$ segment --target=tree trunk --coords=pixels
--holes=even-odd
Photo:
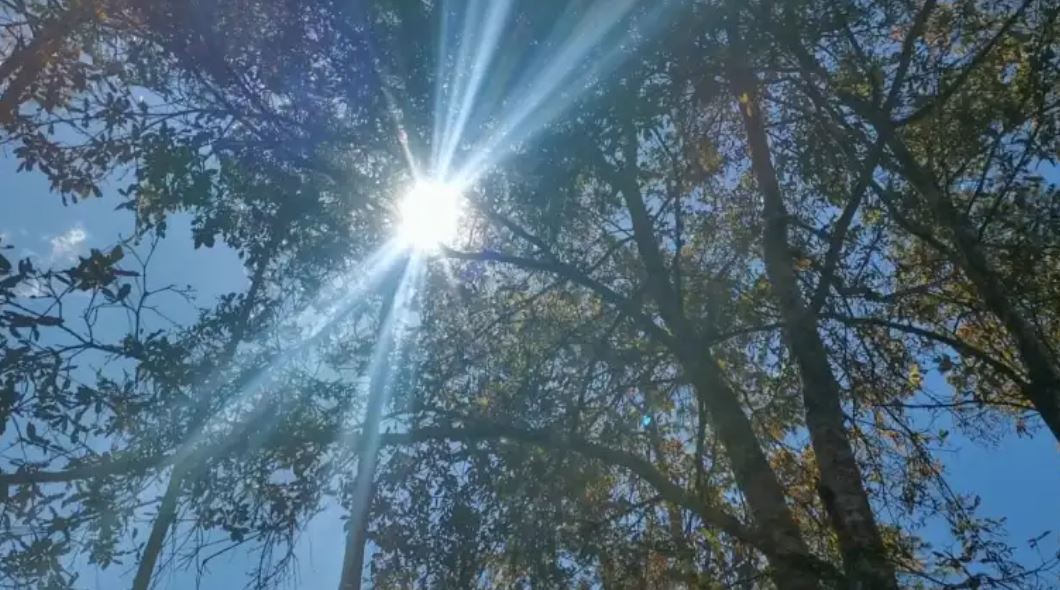
[[[823,572],[817,572],[811,563],[810,552],[803,539],[797,523],[786,502],[784,491],[769,463],[736,394],[722,377],[715,360],[706,352],[706,357],[685,365],[693,379],[697,394],[707,407],[712,425],[724,447],[738,485],[748,502],[756,527],[771,545],[766,552],[775,571],[772,577],[777,587],[782,590],[820,589],[820,578]]]
[[[758,100],[756,82],[743,60],[744,51],[735,23],[729,21],[728,32],[730,45],[729,75],[732,91],[739,104],[751,159],[752,170],[764,203],[763,247],[766,272],[785,325],[784,330],[788,346],[800,370],[807,426],[821,477],[819,492],[837,536],[847,575],[852,582],[866,589],[897,590],[897,582],[872,511],[852,445],[845,427],[840,388],[828,360],[827,350],[819,332],[816,318],[803,299],[794,269],[795,264],[787,238],[788,217],[769,150],[768,139]]]
[[[157,513],[133,582],[132,590],[148,590],[164,541],[169,530],[176,518],[177,506],[180,490],[184,478],[182,469],[179,465],[174,467]]]
[[[1027,370],[1030,383],[1022,389],[1056,439],[1060,442],[1060,372],[1052,355],[1032,324],[1023,315],[1006,290],[1004,283],[981,248],[977,233],[938,186],[932,174],[921,165],[888,123],[876,120],[874,125],[878,133],[885,136],[902,174],[925,199],[937,223],[950,231],[955,252],[951,259],[963,272],[976,290],[988,310],[1000,320],[1015,343],[1021,359]]]
[[[897,134],[889,111],[841,91],[837,97],[849,108],[868,123],[891,150],[900,173],[924,198],[936,223],[950,232],[956,252],[943,252],[966,276],[990,312],[1000,320],[1015,343],[1022,362],[1027,370],[1030,383],[1021,389],[1056,438],[1060,442],[1060,370],[1056,359],[1031,323],[1024,317],[982,249],[978,233],[940,187],[933,173],[921,164]],[[782,28],[778,27],[775,32],[780,41],[793,50],[795,59],[802,65],[806,73],[828,80],[828,74],[805,48]],[[824,97],[811,95],[815,102],[822,103]],[[1013,23],[1017,11],[1004,27]],[[950,97],[940,97],[941,102]]]
[[[630,214],[636,246],[647,271],[650,292],[659,307],[664,322],[676,337],[675,353],[682,368],[695,388],[700,401],[707,408],[711,422],[727,453],[738,485],[748,501],[757,527],[769,542],[768,554],[774,569],[774,583],[782,590],[819,589],[819,573],[810,568],[811,555],[787,503],[785,494],[735,393],[722,376],[723,372],[708,350],[702,347],[693,325],[684,315],[680,294],[675,289],[665,265],[654,231],[653,224],[640,191],[637,175],[637,134],[630,119],[623,122],[625,138],[623,149],[625,166],[614,175],[613,181],[622,194]]]
[[[401,297],[401,284],[409,265],[401,264],[393,275],[389,288],[385,290],[375,350],[369,366],[369,389],[362,432],[359,443],[357,469],[342,569],[339,590],[360,590],[362,583],[365,549],[367,542],[370,507],[374,493],[374,478],[379,449],[380,420],[387,401],[390,357],[395,347],[392,318],[396,298]]]

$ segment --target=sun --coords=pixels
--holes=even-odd
[[[431,181],[420,181],[405,195],[399,205],[399,237],[408,247],[423,252],[434,251],[456,238],[462,213],[462,194],[458,187],[443,182]]]

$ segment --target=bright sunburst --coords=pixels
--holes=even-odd
[[[436,181],[420,181],[408,192],[399,204],[400,225],[399,230],[399,237],[404,244],[418,251],[429,252],[451,242],[456,237],[459,227],[462,210],[462,194],[457,186]]]

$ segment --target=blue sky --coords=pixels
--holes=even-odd
[[[133,215],[127,211],[114,211],[118,201],[115,191],[107,191],[102,199],[90,199],[64,207],[59,197],[50,192],[46,179],[38,173],[16,173],[17,163],[6,154],[0,154],[0,192],[4,200],[0,210],[0,234],[5,245],[13,245],[16,249],[7,253],[11,259],[29,256],[43,264],[53,263],[59,266],[75,262],[78,255],[87,254],[90,248],[111,248],[119,239],[133,234]],[[195,315],[195,306],[209,307],[224,293],[243,290],[248,281],[236,253],[223,247],[196,250],[192,245],[188,217],[179,215],[170,221],[166,239],[159,244],[152,265],[153,284],[191,285],[197,298],[191,305],[173,298],[165,313],[177,321],[191,321]],[[337,587],[343,538],[342,524],[334,510],[311,522],[305,542],[299,548],[299,587]],[[218,559],[202,582],[204,588],[222,587],[241,588],[246,580],[244,575],[253,561],[246,555],[234,551],[229,558]],[[87,566],[82,570],[80,587],[100,590],[128,586],[132,579],[132,566],[101,572]],[[170,571],[158,577],[158,588],[179,589],[195,587],[195,574]]]
[[[942,454],[957,492],[976,492],[982,497],[982,515],[1005,518],[1012,541],[1020,544],[1052,527],[1055,541],[1060,520],[1060,456],[1056,442],[1044,431],[1031,438],[1020,438],[1009,428],[998,445],[991,447],[976,445],[957,435],[951,439],[958,452]],[[71,262],[90,248],[110,248],[120,237],[132,234],[132,214],[113,210],[118,203],[115,191],[107,191],[102,199],[92,199],[65,207],[57,196],[50,193],[45,179],[37,173],[15,173],[16,163],[5,154],[0,154],[0,194],[4,195],[0,218],[0,234],[5,244],[15,244],[14,257],[31,256],[42,262]],[[247,280],[236,254],[222,247],[205,250],[193,249],[187,218],[177,215],[157,253],[153,273],[157,281],[194,287],[199,305],[209,306],[220,294],[244,289]],[[343,533],[338,511],[331,508],[314,520],[297,550],[299,566],[292,587],[336,587],[341,564]],[[227,559],[219,559],[201,582],[203,587],[241,587],[255,559],[245,553],[233,552]],[[99,572],[86,568],[82,576],[82,588],[102,588],[127,585],[131,579],[131,565],[128,571]],[[159,587],[174,589],[195,587],[195,574],[170,571],[159,577]],[[189,321],[195,309],[182,303],[171,310],[172,317]],[[945,387],[936,379],[928,379],[932,387]]]

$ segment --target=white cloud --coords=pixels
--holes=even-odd
[[[65,232],[50,239],[51,249],[49,257],[49,262],[54,263],[69,263],[74,261],[83,250],[88,237],[87,233],[79,223]]]
[[[44,294],[44,290],[40,281],[34,278],[18,284],[14,289],[14,293],[17,297],[26,298],[38,297]]]

